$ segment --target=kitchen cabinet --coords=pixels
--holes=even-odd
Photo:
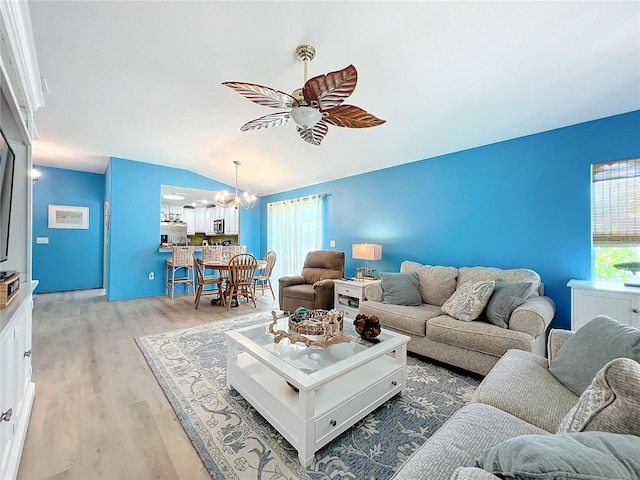
[[[197,231],[197,227],[196,216],[197,209],[184,208],[183,211],[184,218],[184,222],[186,222],[187,226],[187,235],[193,235]]]
[[[169,221],[184,220],[184,210],[182,206],[177,206],[162,204],[161,207],[161,212],[164,219],[160,220]]]
[[[205,210],[207,210],[203,207],[198,207],[194,209],[195,211],[195,231],[200,232],[206,232],[205,214]]]
[[[1,330],[0,335],[0,479],[16,479],[34,397],[35,387],[31,379],[32,298],[32,292],[38,282],[30,283],[21,283],[17,296],[8,306],[0,309]]]
[[[225,219],[224,228],[225,234],[229,234],[236,235],[239,233],[239,210],[233,207],[228,208],[224,209],[224,221]]]
[[[224,218],[224,209],[218,205],[216,205],[210,209],[211,211],[211,219],[212,221],[218,219]]]
[[[215,211],[215,207],[208,207],[203,210],[205,210],[204,219],[205,227],[205,231],[208,235],[212,235],[213,233],[213,222]]]
[[[572,280],[567,284],[571,289],[572,308],[571,315],[571,329],[575,331],[597,315],[605,314],[615,318],[626,324],[640,328],[640,288],[623,286],[624,283]]]

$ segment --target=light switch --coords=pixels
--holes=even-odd
[[[331,240],[330,243],[330,247],[335,247],[336,245],[336,244],[335,240]]]
[[[49,238],[47,237],[36,237],[36,243],[39,244],[48,244],[49,242]]]

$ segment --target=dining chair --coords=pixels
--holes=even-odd
[[[239,297],[243,296],[251,300],[256,308],[253,280],[257,267],[257,260],[253,255],[244,253],[233,256],[229,261],[229,276],[226,284],[225,293],[227,296],[227,310],[230,309],[234,296],[239,305]]]
[[[253,279],[254,283],[254,291],[259,289],[264,296],[264,292],[268,286],[271,292],[274,299],[275,299],[275,295],[272,286],[270,278],[276,261],[276,255],[275,251],[268,251],[263,258],[266,262],[266,266],[256,272]]]
[[[176,286],[183,284],[186,286],[186,293],[191,288],[194,295],[196,290],[195,283],[194,267],[192,261],[192,255],[195,249],[193,246],[172,246],[172,256],[166,260],[165,291],[166,296],[171,289],[171,298],[173,299]],[[184,271],[181,276],[176,277],[176,271],[180,276],[182,268]]]
[[[203,263],[209,262],[210,261],[214,261],[218,260],[217,253],[217,247],[215,246],[202,246],[202,256],[201,258]]]
[[[210,262],[214,262],[219,260],[220,247],[216,246],[202,246],[202,250],[201,263],[203,265]],[[215,272],[215,270],[208,268],[203,268],[203,274],[205,278],[213,274],[211,272]],[[219,276],[214,274],[212,276]]]
[[[219,295],[221,302],[224,302],[224,298],[222,292],[222,278],[219,276],[205,276],[203,267],[194,252],[192,255],[193,259],[193,266],[196,273],[197,291],[195,301],[195,308],[198,309],[201,296],[204,294],[213,294],[217,293]],[[204,288],[208,285],[216,285],[218,289],[211,289],[207,290]]]

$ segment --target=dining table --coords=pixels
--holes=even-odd
[[[220,272],[220,276],[224,279],[228,274],[226,275],[222,272],[227,272],[230,270],[230,264],[228,261],[218,260],[209,260],[203,261],[201,263],[204,270],[216,270]],[[215,304],[220,303],[224,305],[224,299],[226,291],[226,284],[222,294],[219,298],[214,298],[211,300],[211,304]],[[266,268],[267,264],[266,260],[257,259],[256,271]]]

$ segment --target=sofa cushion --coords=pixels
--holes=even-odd
[[[431,305],[442,306],[445,302],[456,290],[458,271],[456,267],[437,266],[423,265],[417,262],[405,261],[401,264],[400,272],[413,272],[417,273],[419,281],[419,290],[423,302]]]
[[[492,405],[549,432],[555,432],[563,418],[578,401],[578,396],[566,388],[548,371],[546,358],[528,352],[513,349],[502,356],[477,388],[472,397],[471,402],[477,402]]]
[[[388,327],[403,333],[424,337],[426,334],[426,323],[428,319],[441,315],[440,307],[423,303],[418,306],[407,306],[387,304],[371,301],[365,301],[360,303],[359,312],[369,316],[374,315],[378,317],[380,322],[383,327]]]
[[[415,306],[423,303],[418,289],[418,277],[415,272],[407,273],[388,273],[382,272],[380,275],[383,291],[383,303],[398,305]]]
[[[493,267],[462,267],[458,269],[458,286],[469,281],[498,280],[509,282],[531,282],[533,286],[529,296],[532,297],[540,295],[541,285],[541,279],[538,273],[529,269],[509,269],[505,270]]]
[[[521,305],[528,298],[533,285],[531,282],[512,282],[496,281],[494,289],[486,307],[485,314],[482,318],[496,326],[504,328],[508,328],[509,320],[515,308]]]
[[[640,329],[625,324],[611,317],[605,315],[601,315],[594,318],[578,330],[564,343],[555,356],[549,367],[550,372],[569,389],[578,395],[582,394],[591,383],[597,372],[613,359],[624,357],[640,362]]]
[[[447,315],[440,315],[428,320],[426,326],[428,338],[433,341],[455,346],[498,357],[502,356],[510,349],[515,348],[530,351],[532,347],[532,337],[525,333],[500,328],[485,322],[464,322]]]
[[[494,289],[495,281],[490,280],[475,282],[469,282],[462,284],[442,306],[441,310],[445,313],[459,320],[466,321],[472,321],[479,317],[485,308]]]
[[[471,404],[461,408],[415,452],[392,478],[396,480],[405,479],[418,480],[433,480],[450,479],[457,468],[461,466],[473,466],[477,457],[489,446],[496,445],[507,439],[520,435],[535,434],[544,434],[545,432],[507,413],[488,405],[478,404]]]
[[[608,363],[596,375],[590,386],[584,391],[575,407],[570,410],[561,423],[557,433],[588,431],[596,430],[640,436],[640,364],[631,359],[619,358]]]
[[[475,467],[460,467],[455,470],[453,475],[450,480],[501,480],[501,479],[482,469]]]
[[[631,480],[640,478],[640,437],[602,432],[583,432],[548,435],[522,435],[508,440],[485,451],[477,460],[477,466],[502,478],[525,480],[538,480],[544,478],[558,478],[594,480],[627,479]]]

